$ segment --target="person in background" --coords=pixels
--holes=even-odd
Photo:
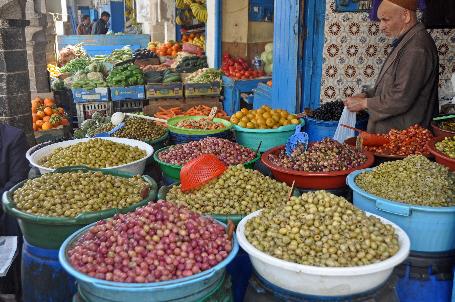
[[[381,69],[375,85],[372,89],[367,89],[364,93],[347,98],[344,103],[350,111],[357,112],[365,109],[369,112],[368,132],[377,133],[386,133],[392,129],[403,130],[414,124],[419,124],[424,127],[428,128],[434,115],[438,114],[438,97],[439,63],[437,48],[433,39],[426,30],[424,25],[417,20],[417,0],[383,0],[378,9],[378,17],[380,21],[380,28],[386,36],[393,39],[392,44],[393,48]]]
[[[91,18],[87,15],[84,15],[81,20],[81,23],[78,25],[77,30],[77,34],[80,35],[90,35],[92,30],[92,25],[90,19]]]
[[[14,127],[4,124],[0,124],[0,198],[7,191],[20,182],[28,178],[29,166],[26,156],[28,145],[25,135],[23,131]],[[3,212],[2,206],[0,206],[0,236],[18,236],[18,256],[14,261],[6,277],[0,278],[0,293],[6,293],[20,295],[20,268],[20,250],[22,246],[22,235],[17,222],[15,218]]]
[[[96,35],[99,34],[105,34],[107,33],[109,29],[109,25],[108,22],[110,18],[110,14],[108,12],[104,11],[103,11],[99,20],[93,25],[92,30],[92,34]]]

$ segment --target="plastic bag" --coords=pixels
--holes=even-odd
[[[355,136],[355,131],[342,126],[340,125],[342,124],[349,125],[347,126],[355,127],[356,123],[356,114],[355,112],[351,112],[346,108],[348,107],[344,107],[342,114],[340,119],[333,139],[343,144],[346,139],[347,139]]]

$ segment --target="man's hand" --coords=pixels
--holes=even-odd
[[[354,112],[358,112],[367,109],[367,100],[364,96],[358,95],[360,96],[355,96],[349,97],[344,101],[344,105],[347,107],[349,111]]]

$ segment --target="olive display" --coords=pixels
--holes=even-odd
[[[166,129],[164,127],[157,124],[153,121],[135,117],[129,117],[125,122],[125,126],[113,134],[114,137],[135,139],[144,141],[149,140],[153,140],[157,139],[161,137],[166,133]]]
[[[143,199],[142,193],[150,187],[140,176],[135,176],[131,178],[126,178],[90,171],[89,172],[77,171],[78,172],[56,173],[49,173],[45,174],[40,177],[28,180],[23,186],[14,192],[13,198],[17,208],[26,212],[42,216],[55,216],[74,217],[81,213],[99,211],[114,208],[125,208],[137,203]]]
[[[371,171],[363,172],[356,177],[355,181],[359,187],[368,192],[377,196],[387,199],[416,205],[440,207],[449,206],[455,206],[455,175],[446,168],[437,163],[432,162],[422,155],[414,155],[401,160],[383,163]]]
[[[284,149],[279,152],[279,154],[270,154],[269,158],[271,162],[278,166],[298,171],[313,172],[323,172],[342,171],[357,167],[365,163],[368,157],[362,152],[346,144],[342,144],[330,138],[325,138],[323,141],[310,144],[306,151],[304,145],[300,144],[296,147],[290,156],[287,155]]]
[[[341,117],[344,107],[344,103],[341,101],[333,101],[324,103],[318,108],[311,112],[309,115],[315,119],[319,120],[328,121],[338,121]],[[365,111],[361,111],[357,113],[357,119],[365,119],[369,116]]]
[[[286,184],[278,182],[261,174],[260,172],[248,169],[241,165],[230,166],[221,176],[198,189],[187,193],[181,191],[180,186],[173,186],[167,194],[165,199],[168,201],[186,205],[193,210],[205,214],[247,214],[266,207],[273,207],[284,204],[287,200],[290,189]]]
[[[455,136],[451,137],[447,137],[443,140],[435,144],[436,149],[451,158],[455,158]]]
[[[362,211],[356,208],[345,199],[324,191],[305,193],[299,197],[291,197],[288,203],[283,206],[272,209],[265,209],[257,216],[249,220],[245,227],[245,235],[248,241],[259,250],[271,256],[294,263],[321,267],[347,267],[367,265],[385,260],[396,254],[400,248],[398,238],[393,227],[372,216],[368,216]]]
[[[451,131],[455,132],[455,119],[451,120],[450,120],[442,122],[439,125],[440,128],[447,131]]]
[[[62,167],[83,165],[93,168],[104,168],[127,164],[145,157],[147,152],[137,147],[129,146],[125,144],[119,143],[104,139],[96,138],[95,139],[91,139],[86,142],[82,142],[66,147],[61,147],[54,150],[50,155],[43,158],[39,163],[43,166],[49,168],[58,168]]]

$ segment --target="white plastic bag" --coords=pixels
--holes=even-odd
[[[342,114],[340,119],[333,139],[343,144],[346,139],[356,136],[355,135],[355,131],[342,126],[340,125],[342,124],[347,125],[353,127],[355,127],[356,123],[356,114],[355,112],[351,112],[346,108],[348,107],[344,107]]]

